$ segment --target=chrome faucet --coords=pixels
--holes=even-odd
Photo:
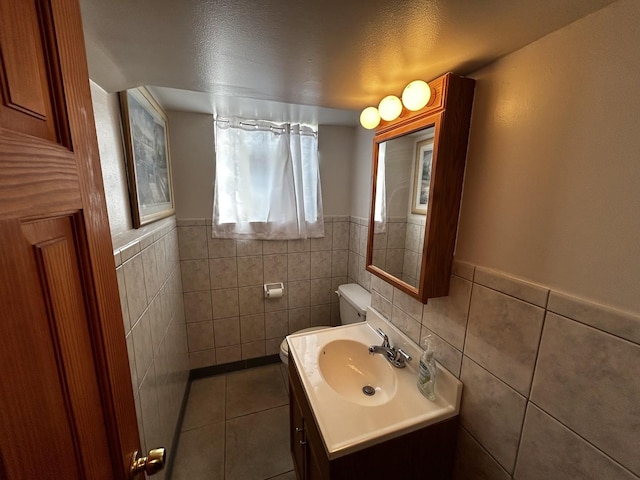
[[[390,345],[389,339],[382,329],[378,328],[376,331],[383,339],[382,345],[373,345],[369,346],[368,350],[371,355],[376,354],[382,354],[395,368],[404,368],[407,362],[413,358],[401,348],[397,349]]]

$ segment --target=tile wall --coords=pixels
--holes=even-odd
[[[425,226],[426,216],[422,215],[409,215],[406,220],[406,224],[402,273],[400,278],[411,285],[417,286],[419,277],[420,269],[422,262],[422,248],[424,241]]]
[[[422,215],[411,215],[407,217],[394,217],[387,219],[385,232],[375,234],[374,239],[373,264],[381,268],[411,285],[417,286],[419,270],[422,260],[422,247],[424,239],[425,223],[426,216]],[[369,221],[365,221],[366,226]]]
[[[318,239],[286,241],[272,241],[211,239],[210,220],[200,219],[178,219],[179,249],[189,351],[189,364],[191,369],[277,354],[281,342],[287,334],[306,327],[339,323],[338,299],[334,292],[340,284],[347,283],[350,234],[349,217],[325,217],[325,237]],[[286,295],[279,299],[264,300],[263,283],[284,282]]]
[[[144,228],[142,236],[129,241],[126,245],[114,251],[117,275],[137,416],[143,452],[161,445],[167,448],[169,455],[176,428],[188,378],[187,345],[182,290],[182,283],[178,253],[178,239],[175,219],[170,219]],[[166,472],[159,472],[160,480]]]
[[[368,232],[368,219],[351,216],[349,224],[349,241],[348,264],[348,279],[349,283],[357,283],[370,292],[371,281],[372,275],[366,271],[366,256]]]
[[[428,333],[436,339],[438,360],[464,383],[455,478],[462,480],[487,479],[640,479],[640,458],[637,454],[640,437],[640,382],[633,366],[640,365],[640,317],[591,303],[487,269],[455,261],[449,296],[430,300],[425,306],[376,277],[371,278],[372,305],[417,342]]]

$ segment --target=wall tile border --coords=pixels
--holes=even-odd
[[[632,447],[640,441],[640,434],[636,435],[633,427],[623,428],[625,437],[624,445],[614,449],[609,448],[615,443],[616,433],[602,434],[608,430],[602,411],[588,422],[595,424],[595,429],[584,431],[585,418],[577,422],[555,412],[557,408],[546,401],[541,403],[540,377],[538,370],[548,318],[560,316],[566,324],[566,329],[574,325],[570,332],[555,328],[555,336],[565,335],[569,337],[561,348],[566,351],[565,358],[596,358],[601,354],[603,343],[607,343],[607,359],[602,359],[603,369],[612,368],[616,371],[626,367],[616,360],[611,345],[620,342],[630,342],[629,346],[640,344],[640,315],[624,311],[567,294],[513,275],[454,259],[452,270],[452,279],[457,277],[470,282],[472,291],[484,289],[543,313],[543,319],[536,317],[539,324],[536,328],[543,335],[536,335],[533,367],[533,385],[538,381],[537,393],[523,382],[517,392],[505,382],[504,369],[498,368],[500,362],[477,364],[466,354],[471,301],[463,320],[459,318],[464,309],[465,296],[461,295],[433,299],[422,307],[423,311],[420,339],[428,334],[432,335],[438,348],[436,355],[437,360],[457,377],[465,376],[464,364],[472,365],[487,378],[495,378],[494,385],[505,385],[503,389],[488,389],[483,398],[470,409],[471,384],[464,390],[461,414],[465,443],[457,452],[456,478],[467,480],[494,478],[539,478],[539,472],[530,473],[532,451],[521,452],[521,447],[532,447],[531,440],[523,440],[524,411],[507,422],[510,434],[508,442],[495,433],[489,436],[478,426],[497,416],[486,412],[491,402],[503,403],[500,392],[511,391],[521,399],[521,406],[531,411],[536,408],[566,433],[554,437],[573,444],[589,462],[594,462],[594,471],[626,472],[624,478],[639,478],[640,467],[633,454]],[[392,286],[373,276],[370,283],[374,305],[385,310],[387,314],[400,310],[409,317],[407,310],[414,310],[405,297],[394,298]],[[623,391],[637,391],[640,382],[635,376],[622,375],[629,384],[627,388],[607,388],[607,395],[600,394],[606,404],[615,409],[629,403]],[[582,404],[590,398],[592,388],[569,374],[560,385],[573,385],[570,393],[563,393]],[[496,321],[489,318],[474,324],[475,336],[483,335],[484,341],[474,340],[476,350],[498,333],[486,328]],[[592,328],[598,342],[591,341],[584,345],[576,345],[571,333],[579,326]],[[450,336],[441,326],[455,318],[462,329],[455,338],[455,346],[439,334]],[[636,408],[627,407],[616,417],[618,421],[627,417],[628,425],[635,425]],[[493,314],[480,312],[480,315],[517,315],[508,324],[518,323],[518,310],[510,312],[498,308]],[[497,355],[508,357],[508,344],[494,343]],[[509,335],[526,335],[527,328],[519,329]],[[563,444],[550,447],[562,451],[571,447]],[[400,322],[398,327],[413,329],[413,324]],[[517,463],[521,453],[528,465]],[[414,340],[417,334],[406,331]],[[439,328],[440,332],[434,332],[430,327]],[[547,363],[543,357],[542,362],[548,370]],[[481,385],[476,380],[474,389]],[[552,375],[558,375],[558,366]],[[551,380],[547,378],[543,383],[548,384]]]
[[[537,306],[544,308],[546,307],[549,294],[549,289],[521,279],[479,266],[475,268],[474,282],[501,292]]]
[[[565,317],[569,318],[630,341],[636,343],[640,344],[640,315],[636,315],[565,294],[559,292],[551,291],[549,299],[548,310]]]

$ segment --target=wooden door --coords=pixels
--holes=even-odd
[[[94,124],[78,0],[0,0],[0,369],[0,479],[126,479],[131,456],[139,444],[134,404]]]

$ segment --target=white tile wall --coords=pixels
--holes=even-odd
[[[418,274],[422,259],[422,249],[424,234],[425,216],[412,214],[406,217],[394,217],[388,218],[385,227],[385,232],[376,234],[374,245],[374,264],[411,285],[417,285]],[[357,254],[360,250],[362,257],[366,256],[366,248],[367,232],[366,227],[357,240],[362,243],[354,250]],[[368,220],[352,217],[352,223],[368,226]]]
[[[418,343],[429,333],[433,337],[438,360],[464,382],[455,479],[604,478],[640,479],[640,466],[633,446],[640,444],[640,380],[628,373],[631,365],[640,363],[640,316],[604,307],[492,270],[462,262],[453,262],[450,296],[430,300],[425,306],[365,270],[367,220],[354,217],[327,219],[330,231],[325,238],[308,241],[270,242],[206,239],[206,250],[201,234],[209,235],[205,221],[179,223],[180,247],[183,268],[185,313],[191,334],[189,360],[191,369],[276,353],[281,340],[287,333],[315,324],[338,323],[338,303],[334,291],[340,283],[355,282],[372,292],[372,305]],[[284,281],[286,294],[281,300],[265,302],[262,298],[261,282]],[[134,263],[118,277],[140,278],[139,265]],[[125,306],[130,314],[139,310],[141,300],[134,296]],[[404,246],[417,235],[410,230],[404,236]],[[392,243],[400,243],[399,232],[393,232]],[[206,259],[208,268],[199,266]],[[144,347],[140,355],[146,361]]]
[[[169,456],[174,453],[170,451],[188,378],[187,332],[185,326],[185,310],[183,302],[181,272],[178,260],[178,236],[175,221],[162,221],[157,229],[146,227],[144,237],[135,240],[114,252],[117,276],[128,350],[132,382],[143,451],[159,446],[167,447]],[[191,296],[188,311],[192,319],[207,316],[207,301],[211,299],[208,294],[205,299]],[[199,334],[198,341],[206,343],[209,339],[204,328]],[[160,473],[160,479],[164,478],[164,473]],[[206,240],[203,246],[206,252]]]
[[[541,478],[548,480],[583,479],[597,480],[604,479],[631,480],[638,478],[582,438],[537,407],[533,403],[529,403],[520,448],[518,463],[516,468],[515,477],[519,480],[537,480]]]
[[[338,324],[339,308],[334,291],[338,285],[347,282],[349,251],[349,217],[326,217],[325,222],[325,237],[317,239],[272,241],[211,239],[210,220],[200,219],[178,220],[179,247],[184,295],[185,315],[188,326],[189,342],[189,361],[191,369],[279,353],[280,342],[288,333],[314,325]],[[284,282],[285,292],[283,298],[264,300],[263,283]]]
[[[435,339],[437,360],[464,382],[455,478],[459,480],[492,479],[639,479],[640,472],[637,448],[640,442],[640,381],[633,368],[640,363],[640,316],[599,305],[495,271],[454,260],[450,295],[421,304],[375,277],[371,280],[372,304],[414,339],[415,325],[406,320],[414,317],[418,309],[422,310],[420,338],[430,333]]]

